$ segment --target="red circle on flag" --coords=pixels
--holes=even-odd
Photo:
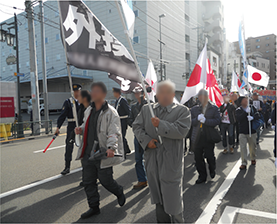
[[[258,81],[262,79],[262,77],[260,73],[259,73],[256,72],[252,74],[252,79],[256,81]]]

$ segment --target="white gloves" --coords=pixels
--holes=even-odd
[[[247,107],[246,109],[246,113],[250,113],[250,107]]]
[[[271,126],[272,130],[275,130],[275,125],[273,125]]]
[[[252,121],[254,118],[253,117],[249,115],[248,117],[247,115],[248,121]]]
[[[269,119],[268,122],[269,125],[271,123],[271,119]]]
[[[200,114],[198,115],[198,119],[201,123],[205,123],[206,117],[205,119],[204,114]]]

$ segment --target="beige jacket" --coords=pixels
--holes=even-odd
[[[118,114],[114,107],[113,107],[107,103],[107,107],[102,110],[99,115],[97,123],[97,132],[99,144],[99,147],[103,147],[107,149],[109,148],[114,150],[116,154],[120,154],[124,155],[122,136],[121,132],[121,128],[120,119]],[[116,165],[120,163],[124,160],[124,157],[112,157],[114,158],[101,159],[101,168],[105,168],[110,167]],[[90,105],[86,110],[84,116],[84,121],[81,127],[84,134],[86,125],[88,117],[91,113],[92,108]],[[76,160],[82,159],[81,155],[83,150],[84,142],[82,141],[78,151]]]

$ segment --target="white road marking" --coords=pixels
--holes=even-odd
[[[225,180],[217,191],[213,197],[207,205],[198,219],[195,223],[195,224],[210,223],[212,218],[225,195],[228,191],[236,177],[240,170],[239,167],[241,160],[239,159],[228,175]]]
[[[60,148],[65,147],[65,145],[60,145],[62,146],[51,147],[53,148],[48,148],[47,151],[49,151]],[[35,153],[39,153],[44,151],[44,149],[40,150],[39,150],[32,152]]]
[[[277,219],[277,215],[274,213],[262,212],[260,211],[247,209],[234,207],[230,206],[226,206],[222,215],[218,222],[218,224],[234,223],[233,222],[233,221],[235,217],[236,213],[244,214],[249,215],[257,216],[266,218],[271,219]]]
[[[34,183],[20,187],[10,191],[0,194],[0,199],[2,199],[3,198],[19,192],[29,189],[48,182],[64,177],[64,176],[60,174],[61,175],[58,175],[51,177],[48,178],[40,181],[38,181]],[[65,176],[81,171],[82,170],[81,166],[80,168],[75,169],[71,171],[70,172],[70,173]]]

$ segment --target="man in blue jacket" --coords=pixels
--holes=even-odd
[[[194,150],[196,164],[196,168],[199,174],[198,180],[195,182],[198,184],[206,182],[207,176],[206,166],[204,158],[206,158],[209,165],[209,170],[212,180],[215,176],[216,163],[214,154],[214,150],[215,144],[208,139],[207,134],[209,127],[213,128],[220,124],[221,119],[220,118],[219,108],[211,102],[209,102],[208,93],[206,90],[203,89],[198,92],[198,97],[200,104],[193,107],[191,111],[192,123],[192,142]]]
[[[259,114],[254,106],[250,105],[249,107],[247,97],[240,97],[241,105],[236,111],[236,117],[239,124],[239,140],[241,155],[242,165],[241,163],[240,169],[242,170],[246,169],[247,161],[247,142],[249,146],[249,152],[251,160],[251,164],[254,165],[256,164],[256,143],[255,143],[257,135],[255,130],[252,127],[252,121],[258,119],[259,119]],[[250,137],[249,128],[249,121],[251,121],[251,135]]]

